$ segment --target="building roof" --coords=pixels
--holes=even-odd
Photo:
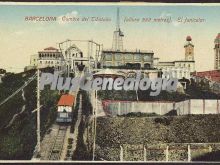
[[[192,40],[191,36],[187,36],[186,39],[186,41],[191,41]]]
[[[66,95],[62,95],[58,103],[58,106],[73,106],[74,105],[75,97],[74,96],[69,94],[64,94]]]
[[[121,51],[119,50],[105,49],[101,52],[106,53],[116,53],[131,54],[152,54],[153,56],[154,52],[151,50],[138,50],[140,49],[132,50],[126,50],[126,49]]]
[[[193,60],[175,60],[177,61],[173,61],[176,62],[189,63],[195,63],[195,61]]]
[[[46,52],[51,53],[49,52],[57,53],[61,53],[59,50],[59,49],[52,47],[48,47],[43,50],[38,52],[41,53],[41,52],[44,53]]]
[[[45,50],[59,50],[53,47],[49,47],[44,49]]]
[[[191,75],[203,78],[206,78],[212,81],[219,82],[220,82],[220,70],[209,70],[211,71],[196,72],[195,72]]]
[[[174,64],[174,61],[162,61],[160,62],[158,63],[167,63]]]
[[[159,60],[158,65],[159,66],[175,66],[175,62],[173,61],[168,62],[162,61],[160,62]]]

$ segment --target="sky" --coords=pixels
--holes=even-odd
[[[120,27],[125,36],[123,41],[124,45],[124,49],[133,49],[150,50],[154,51],[154,56],[160,58],[160,61],[168,61],[184,59],[184,45],[186,41],[186,36],[190,35],[195,46],[196,71],[212,70],[214,67],[214,39],[220,31],[220,5],[205,6],[200,4],[196,5],[166,5],[160,4],[154,5],[150,4],[139,6],[132,4],[120,4],[114,5],[110,4],[94,5],[77,5],[73,4],[67,5],[21,5],[9,4],[0,3],[0,68],[4,68],[8,71],[21,72],[25,66],[29,65],[30,61],[30,55],[37,54],[37,52],[51,46],[56,47],[58,43],[68,39],[72,39],[93,40],[98,43],[102,44],[105,49],[111,48],[112,44],[113,32],[116,27],[116,17],[117,7],[120,7]],[[91,17],[108,18],[110,21],[67,22],[61,20],[63,16],[80,18],[87,17]],[[171,18],[172,22],[168,23],[164,22],[126,22],[124,18],[130,18],[142,20],[144,18]],[[47,22],[25,21],[26,16],[50,16],[57,17],[57,21],[53,22]],[[177,21],[179,17],[183,18],[195,19],[199,18],[205,20],[202,22],[181,23]]]

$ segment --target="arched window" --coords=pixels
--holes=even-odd
[[[149,63],[145,63],[144,66],[145,69],[150,69],[150,64]]]
[[[115,54],[115,60],[122,60],[122,55],[120,54]]]

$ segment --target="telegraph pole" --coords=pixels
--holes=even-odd
[[[94,91],[95,98],[94,96],[95,100],[94,99],[95,103],[95,107],[93,113],[94,127],[94,138],[93,141],[94,139],[93,144],[93,162],[95,159],[95,154],[96,140],[96,127],[97,121],[96,120],[97,106],[97,90]]]
[[[41,151],[40,142],[40,90],[39,86],[40,82],[40,71],[38,67],[37,70],[37,155],[40,156],[40,149]]]
[[[90,53],[90,48],[91,44],[90,46],[90,41],[88,41],[88,56],[89,60],[88,58],[89,62],[89,72],[90,74],[90,69],[91,65],[90,67],[91,64]]]

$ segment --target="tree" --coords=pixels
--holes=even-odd
[[[0,69],[0,74],[5,74],[6,72],[6,70],[4,69]]]

